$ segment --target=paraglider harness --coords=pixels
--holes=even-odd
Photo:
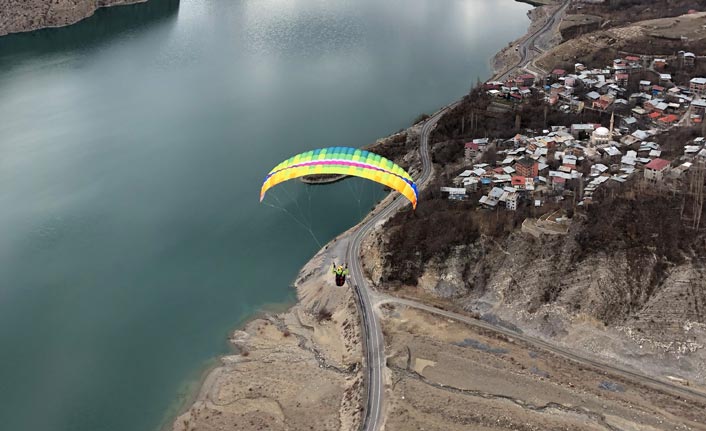
[[[343,286],[345,283],[346,277],[348,274],[348,267],[346,263],[345,268],[341,265],[337,266],[336,265],[334,261],[332,271],[335,275],[335,281],[337,286]]]

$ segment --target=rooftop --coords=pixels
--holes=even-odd
[[[670,161],[664,159],[658,158],[657,158],[645,165],[645,169],[648,169],[660,171],[669,166],[670,162]]]

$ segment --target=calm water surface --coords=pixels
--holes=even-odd
[[[291,284],[298,270],[319,247],[311,235],[288,213],[257,203],[262,176],[281,159],[302,150],[331,145],[361,146],[408,125],[414,117],[454,100],[480,77],[488,77],[488,57],[526,29],[528,5],[505,0],[184,0],[153,0],[146,5],[106,10],[74,27],[0,38],[0,428],[11,431],[155,431],[210,359],[227,352],[226,335],[264,305],[294,300]],[[375,184],[347,181],[322,188],[294,184],[278,192],[282,207],[304,222],[322,243],[352,225],[385,193]]]

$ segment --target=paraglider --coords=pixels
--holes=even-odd
[[[393,162],[379,155],[363,150],[346,147],[330,147],[310,151],[296,155],[282,162],[269,172],[261,188],[260,201],[264,199],[265,194],[270,188],[288,180],[309,175],[334,174],[355,176],[368,179],[379,183],[399,192],[412,203],[412,207],[416,209],[418,194],[416,185],[410,175],[402,168]]]
[[[363,150],[346,147],[330,147],[313,150],[296,155],[282,162],[273,168],[266,176],[260,191],[260,201],[262,202],[267,191],[273,187],[289,180],[306,176],[321,175],[332,175],[355,176],[374,181],[400,193],[412,204],[413,209],[416,209],[418,197],[417,186],[409,173],[393,162],[379,155]],[[332,272],[335,276],[336,286],[343,286],[349,273],[348,266],[336,265],[334,261]],[[308,229],[312,236],[316,240],[311,228],[300,222],[301,225]]]
[[[333,264],[332,273],[335,274],[335,281],[337,286],[343,286],[345,283],[346,277],[349,273],[348,269],[348,265],[346,263],[345,267],[341,265],[336,266],[335,261]]]

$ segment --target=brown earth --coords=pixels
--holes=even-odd
[[[484,332],[461,323],[395,304],[385,304],[381,307],[387,344],[389,384],[386,430],[422,429],[427,430],[593,430],[616,429],[633,430],[706,429],[706,406],[701,401],[688,399],[641,385],[587,366],[581,366],[548,352],[532,348],[517,340]]]
[[[677,375],[699,384],[706,384],[706,282],[706,235],[688,230],[680,222],[681,200],[677,197],[645,194],[638,182],[630,189],[601,197],[602,201],[575,218],[567,235],[537,239],[517,231],[524,215],[506,211],[491,212],[473,209],[469,203],[448,201],[440,196],[427,195],[428,210],[420,204],[415,215],[399,214],[373,234],[364,245],[365,269],[379,289],[398,295],[430,301],[494,321],[498,319],[553,343],[567,346],[604,359],[626,364],[651,375]]]
[[[624,25],[638,21],[650,20],[660,18],[679,16],[685,14],[691,10],[704,11],[704,5],[702,1],[698,0],[605,0],[604,2],[598,3],[594,3],[579,1],[573,3],[568,13],[576,13],[596,15],[602,18],[607,26],[611,27]]]
[[[221,358],[221,366],[213,370],[202,386],[201,392],[192,406],[174,421],[173,431],[204,430],[313,430],[355,429],[360,420],[363,381],[361,366],[360,330],[356,306],[350,289],[335,287],[328,272],[330,261],[344,255],[345,250],[334,241],[312,259],[301,272],[296,284],[299,302],[286,313],[272,315],[252,321],[241,331],[236,331],[231,339],[237,353]]]
[[[570,14],[563,17],[560,27],[560,32],[564,40],[568,40],[577,36],[595,31],[599,29],[603,21],[601,17],[592,15],[580,14]]]
[[[49,1],[41,0],[0,0],[0,36],[11,33],[30,31],[50,27],[60,27],[73,24],[92,15],[98,8],[146,2],[148,0],[53,0]]]
[[[691,51],[701,56],[706,50],[706,32],[703,28],[706,24],[706,11],[669,18],[663,18],[638,22],[620,27],[598,31],[568,40],[540,56],[535,63],[546,71],[558,67],[573,70],[575,63],[582,63],[590,67],[602,67],[612,63],[612,60],[625,53],[668,57],[680,50]]]

